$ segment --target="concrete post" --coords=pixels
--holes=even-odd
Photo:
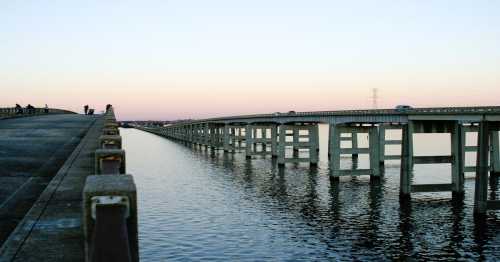
[[[293,142],[294,144],[299,142],[299,135],[300,132],[295,126],[292,128],[293,132]],[[298,158],[299,156],[299,148],[295,146],[293,146],[293,156],[294,158]]]
[[[491,168],[491,175],[494,176],[500,176],[500,153],[499,136],[499,132],[496,130],[490,133],[491,135],[491,152],[490,156]]]
[[[252,137],[253,133],[253,129],[251,124],[247,124],[245,130],[245,135],[246,153],[246,157],[247,159],[251,159],[252,153],[253,139]]]
[[[356,131],[353,131],[351,134],[352,147],[353,151],[355,148],[357,151],[358,147],[358,136]],[[353,153],[352,156],[353,159],[358,159],[359,156],[358,153]]]
[[[341,133],[339,129],[339,126],[332,124],[330,124],[330,138],[329,136],[330,151],[331,155],[330,156],[330,169],[331,175],[333,179],[338,180],[339,178],[340,172],[340,157],[341,153],[340,150],[341,146],[340,139]]]
[[[203,131],[204,140],[205,150],[208,149],[208,145],[210,144],[210,138],[209,129],[209,125],[207,122],[204,126],[204,133]]]
[[[257,138],[257,128],[254,128],[252,125],[252,135],[253,133],[252,137],[254,138]],[[253,149],[255,151],[257,151],[257,143],[255,143],[254,139],[252,139]]]
[[[242,129],[241,125],[238,129],[238,138],[239,136],[238,143],[238,148],[241,148],[242,146],[242,139],[241,141],[242,133]]]
[[[278,139],[277,129],[277,125],[272,125],[271,130],[271,144],[272,158],[277,158],[278,156],[277,149],[278,143],[277,139]]]
[[[490,136],[489,123],[485,121],[480,122],[478,137],[477,167],[476,170],[475,187],[474,210],[474,214],[482,214],[486,213],[487,209],[487,203],[488,181],[489,164],[488,162],[490,142],[489,140]]]
[[[121,136],[114,135],[116,136],[101,135],[99,138],[99,140],[100,148],[105,149],[121,149],[122,147],[122,140]]]
[[[267,139],[267,128],[262,128],[260,129],[261,133],[261,138],[263,139]],[[264,152],[268,151],[267,150],[267,142],[263,142],[261,145],[263,153]]]
[[[414,129],[412,121],[409,121],[407,125],[403,126],[402,131],[403,131],[402,146],[402,152],[401,156],[402,160],[401,162],[400,183],[400,193],[402,197],[409,198],[411,193],[411,188],[413,173],[413,135]]]
[[[125,165],[126,167],[125,159],[125,151],[120,149],[99,149],[95,151],[95,174],[126,174]]]
[[[332,125],[329,125],[328,143],[328,158],[330,158],[331,154],[331,149],[333,145],[332,144],[332,138],[331,140],[332,134]]]
[[[283,124],[279,126],[279,134],[278,153],[278,165],[280,166],[284,166],[285,164],[285,158],[286,150],[285,146],[286,142],[286,128],[284,124]]]
[[[83,215],[82,220],[84,235],[84,241],[85,259],[87,262],[91,261],[92,257],[103,259],[97,261],[124,261],[123,258],[129,258],[135,262],[139,261],[137,210],[136,186],[131,175],[110,175],[108,176],[88,176],[83,191]],[[125,208],[123,213],[125,221],[125,229],[117,232],[111,229],[117,226],[120,221],[111,221],[101,230],[95,226],[101,222],[105,222],[106,214],[99,214],[98,210],[102,207],[117,208]]]
[[[452,147],[451,149],[453,161],[452,164],[452,194],[458,196],[464,194],[464,168],[465,154],[464,150],[465,144],[465,138],[464,133],[462,129],[462,125],[456,121],[453,131],[451,135],[451,143]]]
[[[380,178],[381,174],[380,169],[380,148],[379,144],[380,142],[379,131],[378,127],[375,126],[369,129],[369,136],[370,158],[370,164],[371,174],[370,178],[373,179]]]
[[[385,155],[386,143],[385,145],[386,138],[385,140],[386,134],[386,130],[385,126],[381,124],[380,126],[379,124],[379,139],[378,137],[379,143],[379,162],[381,166],[384,166],[385,164]]]
[[[318,126],[319,125],[315,124],[309,129],[309,134],[310,146],[309,150],[310,158],[310,165],[315,166],[318,164],[319,159],[318,155],[319,141],[319,131]]]
[[[229,152],[230,142],[230,133],[229,135],[230,129],[228,124],[225,124],[224,129],[223,135],[224,145],[224,151],[225,153]]]

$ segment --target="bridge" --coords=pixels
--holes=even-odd
[[[0,261],[139,261],[136,188],[133,177],[126,171],[126,155],[112,106],[102,115],[80,115],[64,110],[42,108],[20,113],[17,109],[0,109],[0,237]],[[483,216],[490,210],[500,210],[499,200],[488,198],[488,180],[497,179],[500,172],[499,132],[500,128],[500,107],[464,107],[459,108],[424,108],[400,110],[363,110],[279,113],[225,117],[179,122],[161,125],[135,124],[136,128],[206,150],[223,150],[224,154],[243,153],[250,162],[257,156],[273,158],[280,168],[286,168],[288,163],[307,163],[313,167],[319,164],[319,124],[329,125],[328,146],[330,177],[333,183],[338,183],[341,176],[369,176],[375,182],[383,176],[385,161],[401,160],[400,185],[402,204],[406,206],[415,192],[452,192],[455,199],[464,196],[464,173],[476,172],[474,210],[475,214]],[[446,155],[414,156],[414,134],[421,133],[450,133],[451,155]],[[451,163],[451,184],[413,184],[415,164]],[[363,154],[369,156],[369,169],[342,169],[340,163],[341,154],[357,158]],[[476,166],[465,166],[466,152],[477,152]],[[401,146],[400,154],[387,155],[385,148],[392,145]],[[368,135],[369,147],[361,147],[358,143],[359,134]],[[388,139],[385,133],[390,130],[399,130],[402,137]],[[477,141],[466,141],[469,132],[479,133]]]
[[[296,112],[232,116],[180,122],[163,126],[136,125],[136,128],[162,136],[212,150],[222,150],[226,153],[243,152],[250,161],[254,155],[269,156],[276,159],[279,166],[283,167],[288,163],[299,163],[306,162],[313,166],[318,165],[319,138],[318,124],[329,124],[329,140],[328,144],[329,162],[331,180],[338,181],[340,176],[354,176],[369,175],[371,179],[376,180],[382,176],[382,168],[386,160],[401,160],[400,185],[401,198],[408,200],[412,193],[427,192],[452,192],[453,197],[462,197],[464,193],[464,173],[469,172],[476,172],[475,200],[474,213],[483,215],[489,210],[500,210],[500,201],[488,198],[488,177],[497,177],[500,173],[499,131],[500,127],[500,107],[490,107],[464,107],[364,110],[305,112]],[[451,141],[451,156],[414,156],[414,133],[449,133]],[[451,163],[451,184],[412,184],[415,164]],[[356,158],[361,154],[369,155],[370,168],[366,169],[340,169],[340,156],[346,154]],[[477,166],[465,166],[465,156],[467,152],[477,152]],[[363,149],[358,146],[358,134],[368,134],[369,146]],[[385,155],[387,145],[401,145],[401,154]],[[471,132],[478,132],[478,140],[475,146],[468,146],[467,134]],[[386,130],[400,130],[402,134],[400,139],[387,139]],[[346,147],[344,141],[351,145]]]
[[[102,115],[80,115],[65,110],[42,108],[35,108],[28,110],[9,108],[0,108],[0,261],[138,261],[138,243],[136,190],[133,177],[125,172],[125,153],[121,148],[121,138],[112,106]]]

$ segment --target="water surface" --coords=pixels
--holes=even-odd
[[[394,260],[410,258],[423,261],[461,259],[494,261],[500,259],[500,223],[499,212],[492,212],[484,219],[474,219],[472,214],[474,181],[469,174],[465,184],[466,193],[463,201],[451,201],[451,193],[413,194],[411,204],[399,203],[399,162],[387,162],[384,175],[380,183],[370,183],[369,177],[344,178],[338,183],[330,183],[326,148],[327,128],[322,125],[320,160],[318,168],[311,169],[308,164],[289,164],[281,170],[271,158],[257,157],[248,162],[243,153],[229,154],[207,151],[178,143],[155,135],[132,129],[121,129],[127,156],[127,170],[134,175],[138,190],[140,253],[142,261],[257,261]],[[415,169],[415,183],[450,183],[450,165],[440,165],[418,165]],[[440,135],[431,137],[418,135],[416,139],[416,154],[449,154],[449,139]],[[353,165],[351,157],[343,157],[341,166],[348,167]],[[358,167],[368,167],[367,157],[360,156]],[[499,193],[497,188],[489,194],[497,198]],[[366,143],[360,135],[360,146]],[[396,152],[399,148],[389,148]]]

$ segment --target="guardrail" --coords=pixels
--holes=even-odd
[[[315,116],[319,117],[338,116],[364,116],[387,115],[402,115],[406,116],[415,115],[430,115],[434,114],[443,115],[453,115],[457,114],[462,115],[474,115],[479,114],[483,115],[496,114],[500,114],[500,106],[484,106],[480,107],[448,107],[426,108],[414,108],[398,110],[399,109],[373,109],[349,110],[327,111],[295,112],[278,112],[267,114],[258,114],[220,117],[192,120],[180,121],[171,125],[172,126],[178,126],[194,124],[200,124],[209,122],[226,121],[244,120],[264,118],[272,118],[289,117],[293,118],[298,117],[308,117]]]
[[[113,108],[111,107],[105,112],[102,133],[99,139],[99,148],[95,153],[95,175],[88,176],[83,191],[83,225],[85,241],[85,258],[87,262],[114,261],[134,262],[139,261],[138,248],[138,232],[136,187],[132,176],[126,174],[125,163],[125,152],[122,148],[122,141],[115,117]]]
[[[4,118],[19,117],[38,115],[55,114],[74,114],[76,113],[68,110],[49,108],[35,108],[31,109],[23,108],[17,108],[11,107],[13,108],[0,108],[0,119]]]

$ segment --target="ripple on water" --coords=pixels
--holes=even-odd
[[[248,163],[243,154],[226,155],[187,147],[157,136],[130,129],[123,129],[122,134],[127,155],[127,169],[134,175],[138,189],[140,248],[142,261],[263,261],[374,260],[378,261],[401,260],[410,257],[417,260],[498,260],[500,252],[499,222],[498,213],[491,213],[486,220],[475,220],[472,214],[474,180],[466,179],[467,194],[462,202],[452,202],[450,194],[419,194],[414,196],[410,205],[399,205],[399,164],[387,163],[384,177],[379,184],[369,182],[369,178],[342,178],[340,183],[330,183],[328,176],[328,163],[323,149],[319,168],[311,169],[306,165],[290,165],[283,169],[278,169],[271,159],[257,158]],[[448,166],[421,166],[416,171],[416,183],[445,183],[449,179]],[[342,165],[348,167],[354,165],[349,158],[342,158]],[[366,160],[360,159],[359,166],[366,166]]]

